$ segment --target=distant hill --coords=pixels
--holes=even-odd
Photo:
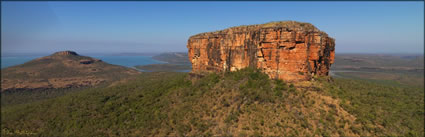
[[[134,53],[130,52],[127,52],[123,53],[112,54],[110,55],[119,56],[152,56],[160,54],[158,53],[150,53],[150,52],[136,53],[138,52]]]
[[[189,71],[192,69],[192,65],[189,61],[188,54],[183,52],[169,52],[167,53],[163,53],[153,56],[152,58],[156,60],[165,62],[167,63],[161,64],[155,64],[143,65],[133,66],[136,68],[144,71],[153,72],[184,72]]]
[[[415,86],[424,87],[424,56],[415,54],[337,54],[335,57],[335,62],[331,68],[331,73],[333,76],[349,78],[369,80],[379,80],[377,81],[387,80],[409,85],[410,86]]]
[[[144,71],[151,72],[184,72],[192,70],[190,65],[172,64],[150,64],[148,65],[139,65],[134,67],[136,68]]]
[[[170,52],[166,53],[162,53],[158,55],[156,55],[152,57],[153,59],[166,62],[170,64],[178,64],[191,65],[191,64],[188,57],[188,53],[180,52]]]
[[[141,73],[136,70],[116,65],[109,64],[97,59],[85,56],[81,56],[72,51],[60,51],[62,52],[57,52],[49,56],[38,58],[20,65],[15,66],[2,69],[1,72],[1,91],[13,90],[40,89],[51,89],[70,88],[77,87],[92,86],[107,82],[111,82],[123,78]]]
[[[335,57],[335,64],[331,67],[335,70],[344,70],[351,69],[351,70],[370,69],[394,70],[406,71],[411,70],[423,70],[424,64],[424,55],[400,55],[394,54],[396,55],[387,54],[389,55],[383,54],[337,54]]]

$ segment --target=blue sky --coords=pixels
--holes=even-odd
[[[424,2],[418,2],[75,2],[67,2],[2,2],[1,23],[2,53],[49,53],[61,50],[72,50],[83,53],[155,52],[187,51],[186,46],[189,37],[198,33],[219,30],[234,26],[265,23],[271,21],[292,20],[311,23],[321,30],[326,32],[332,37],[336,39],[336,53],[424,53]]]

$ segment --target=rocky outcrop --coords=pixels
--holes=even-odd
[[[296,81],[309,80],[315,75],[323,76],[328,75],[329,69],[334,60],[335,43],[333,38],[329,37],[326,33],[319,30],[311,24],[292,21],[285,21],[283,22],[273,22],[265,24],[234,27],[220,31],[197,34],[189,38],[187,47],[189,59],[192,64],[192,73],[209,72],[216,72],[235,71],[243,68],[250,67],[258,68],[270,76],[270,78],[281,79],[287,81]]]
[[[74,55],[78,55],[76,52],[72,51],[58,51],[60,52],[56,52],[52,55],[55,56],[59,56]]]
[[[95,62],[101,62],[101,60],[97,59],[84,59],[79,61],[81,65],[82,64],[91,64]]]

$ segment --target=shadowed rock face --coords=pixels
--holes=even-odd
[[[326,33],[319,30],[309,23],[303,23],[292,21],[287,21],[283,22],[273,22],[265,24],[234,27],[220,31],[197,34],[189,38],[187,47],[189,59],[192,64],[192,73],[207,72],[216,72],[235,71],[243,68],[250,67],[258,68],[273,78],[281,79],[287,81],[296,81],[309,80],[313,75],[328,76],[329,69],[334,60],[335,43],[333,38],[329,37]]]

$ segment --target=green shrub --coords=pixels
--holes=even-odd
[[[304,75],[304,72],[298,72],[299,75]]]
[[[237,122],[238,121],[239,113],[240,112],[231,112],[225,120],[225,123],[229,124],[236,121]]]

